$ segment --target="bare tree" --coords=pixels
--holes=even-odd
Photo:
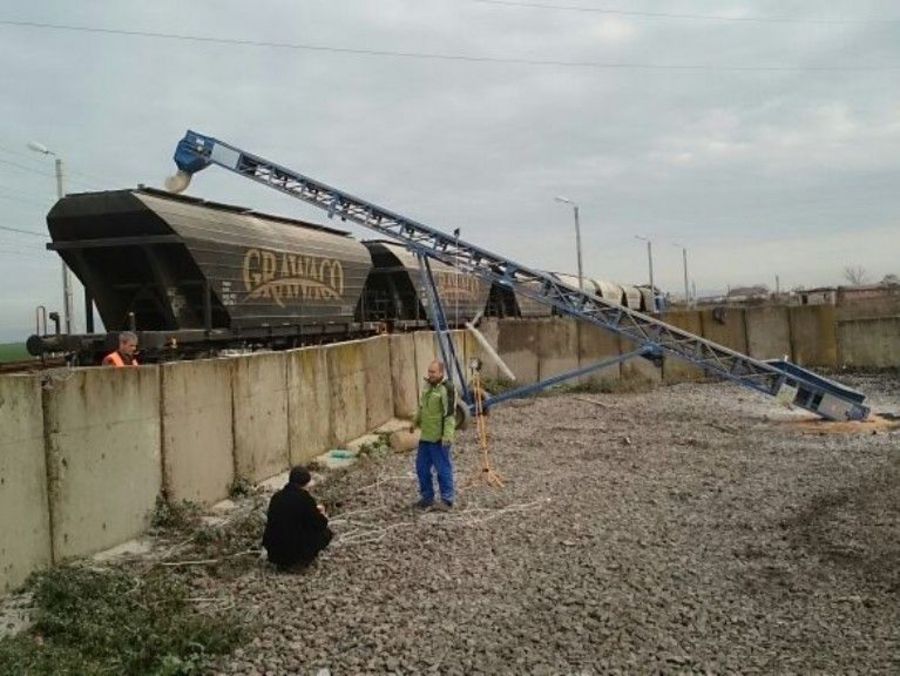
[[[880,284],[886,286],[900,285],[900,277],[895,274],[888,274],[884,276]]]
[[[861,286],[866,283],[868,275],[864,267],[856,265],[858,266],[849,266],[844,268],[844,278],[853,286]]]

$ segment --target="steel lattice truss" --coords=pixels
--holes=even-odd
[[[799,380],[806,401],[793,401],[797,405],[821,414],[811,402],[832,390],[780,370],[769,364],[734,351],[649,316],[582,291],[562,282],[552,274],[530,268],[347,193],[213,138],[189,131],[179,143],[174,157],[181,171],[192,174],[211,164],[216,164],[246,177],[323,209],[329,216],[356,223],[400,242],[414,252],[432,257],[491,283],[498,283],[523,295],[557,308],[561,314],[575,317],[625,337],[640,346],[654,346],[665,353],[687,361],[709,372],[775,397],[786,382],[795,386]]]

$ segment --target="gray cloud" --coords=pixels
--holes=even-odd
[[[633,234],[648,234],[656,240],[658,281],[675,291],[681,288],[680,252],[671,243],[681,241],[690,249],[692,274],[700,288],[772,281],[780,273],[784,285],[838,283],[844,264],[863,264],[875,278],[898,270],[900,192],[895,189],[900,159],[900,88],[896,71],[722,71],[717,67],[900,67],[900,23],[753,23],[648,19],[494,6],[457,0],[312,1],[253,4],[238,2],[179,3],[163,0],[153,3],[6,3],[1,18],[56,23],[401,51],[615,63],[710,66],[700,71],[579,68],[455,62],[222,45],[0,26],[0,114],[6,122],[0,135],[1,159],[50,173],[52,164],[23,149],[34,138],[59,151],[73,171],[70,190],[160,184],[171,168],[171,150],[187,127],[207,132],[441,228],[462,227],[465,238],[527,263],[553,269],[575,268],[571,212],[552,197],[563,193],[582,204],[586,267],[593,275],[631,283],[646,278],[645,251]],[[7,282],[0,294],[0,332],[29,328],[34,304],[58,306],[59,266],[34,237],[0,234],[0,260]],[[668,2],[670,12],[860,20],[897,18],[892,2],[733,2]],[[44,231],[43,217],[52,201],[54,179],[0,164],[0,224]],[[322,214],[225,173],[211,170],[196,177],[192,194],[322,221]]]

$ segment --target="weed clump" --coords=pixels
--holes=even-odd
[[[361,446],[358,452],[358,458],[364,458],[377,459],[386,457],[393,451],[390,442],[390,435],[386,433],[379,433],[377,440],[370,443],[366,443]]]
[[[112,673],[172,675],[201,673],[212,656],[228,653],[244,639],[245,629],[237,616],[230,612],[213,615],[199,612],[190,604],[188,588],[179,580],[152,573],[139,579],[119,569],[101,570],[79,567],[63,567],[38,575],[32,581],[34,592],[34,625],[28,632],[0,640],[0,674],[105,674]]]
[[[256,492],[254,485],[247,479],[243,477],[236,477],[232,483],[229,490],[229,495],[232,499],[251,496]]]
[[[155,508],[151,521],[151,527],[155,530],[188,530],[196,527],[200,520],[202,510],[199,505],[188,501],[174,504],[170,504],[163,496],[157,496]]]

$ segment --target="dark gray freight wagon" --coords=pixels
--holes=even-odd
[[[342,231],[235,207],[148,189],[69,195],[58,202],[47,216],[52,244],[85,287],[86,303],[93,299],[107,331],[140,330],[142,349],[190,351],[190,345],[244,345],[258,341],[278,348],[308,342],[311,337],[346,336],[363,329],[357,320],[357,307],[372,264],[367,248]],[[34,354],[55,351],[83,352],[98,336],[34,336],[29,347]]]
[[[365,302],[368,316],[414,320],[426,319],[433,324],[432,309],[417,257],[403,246],[392,242],[377,240],[363,242],[371,254],[374,267],[366,286]],[[450,325],[457,326],[485,311],[491,286],[476,276],[463,273],[437,260],[432,260],[430,264],[436,289]]]
[[[147,188],[125,190],[75,194],[62,198],[46,217],[52,241],[48,247],[58,252],[85,287],[86,334],[69,334],[40,328],[27,342],[28,351],[35,356],[60,355],[81,364],[98,363],[103,354],[115,349],[119,331],[136,331],[144,362],[219,354],[224,350],[279,349],[364,336],[386,331],[429,328],[432,311],[416,257],[399,244],[382,241],[359,242],[345,232],[320,225]],[[513,291],[489,284],[438,261],[431,261],[433,278],[450,325],[458,327],[482,313],[506,318],[549,314],[550,308]],[[94,333],[92,307],[95,303],[106,332]]]

